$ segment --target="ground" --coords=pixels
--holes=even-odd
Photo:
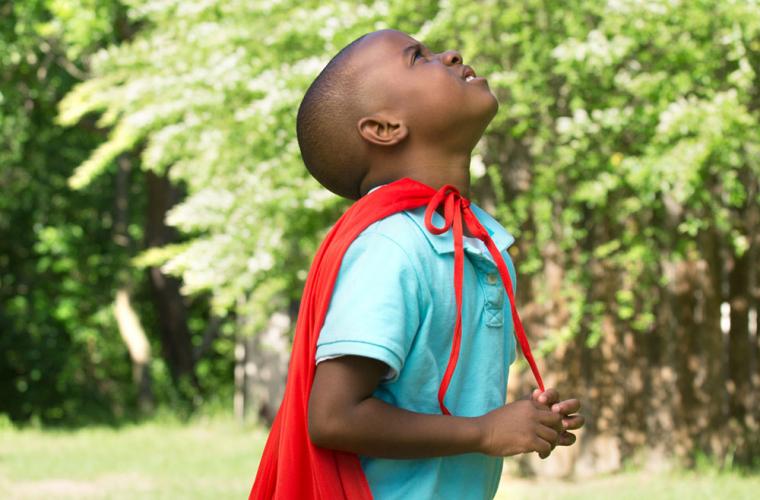
[[[266,435],[263,429],[253,426],[241,427],[228,418],[199,419],[188,425],[169,420],[119,428],[90,428],[73,431],[56,431],[37,429],[18,430],[7,426],[0,430],[0,499],[68,498],[85,499],[128,499],[139,498],[162,499],[246,499]],[[760,487],[760,476],[704,471],[698,474],[683,472],[657,475],[635,472],[576,482],[553,480],[528,480],[504,476],[497,498],[548,499],[668,499],[754,498]]]

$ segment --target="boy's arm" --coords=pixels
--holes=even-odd
[[[312,442],[317,446],[351,452],[367,456],[387,458],[420,458],[478,452],[494,456],[506,456],[535,451],[547,455],[557,442],[561,429],[561,416],[533,400],[521,400],[501,407],[481,417],[463,417],[417,413],[398,408],[372,396],[373,392],[387,371],[387,365],[374,359],[356,356],[344,356],[320,362],[317,367],[309,403],[309,431]]]

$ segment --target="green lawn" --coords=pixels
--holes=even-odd
[[[760,476],[748,477],[735,474],[699,474],[693,473],[655,474],[639,473],[620,474],[588,480],[573,482],[557,480],[519,480],[503,477],[496,499],[545,500],[559,499],[566,500],[608,499],[617,500],[693,500],[697,499],[712,500],[752,500],[760,498]]]
[[[245,498],[249,490],[266,436],[264,430],[237,426],[232,420],[212,419],[185,426],[175,423],[151,423],[117,429],[91,428],[70,432],[36,430],[14,431],[0,431],[0,498],[98,498],[121,499],[150,498],[162,499],[217,498]]]
[[[229,419],[198,420],[189,426],[176,423],[151,423],[117,429],[91,428],[75,431],[24,430],[0,429],[0,499],[42,498],[175,499],[179,498],[240,499],[247,496],[266,434],[261,429],[240,427]],[[542,499],[562,498],[637,499],[724,498],[729,499],[760,498],[760,476],[749,477],[732,474],[689,473],[665,474],[626,473],[582,482],[569,482],[554,480],[518,480],[505,477],[496,498]]]

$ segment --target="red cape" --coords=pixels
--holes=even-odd
[[[426,225],[430,231],[439,234],[453,227],[455,244],[455,291],[461,315],[462,233],[463,224],[486,244],[495,260],[511,302],[516,335],[541,389],[542,384],[515,308],[511,282],[503,260],[490,238],[469,209],[469,203],[450,185],[437,190],[413,180],[405,178],[387,185],[361,198],[350,207],[329,232],[316,254],[306,281],[299,312],[284,397],[267,440],[249,500],[290,499],[304,500],[309,499],[342,500],[371,499],[372,495],[356,454],[315,447],[309,438],[307,413],[309,397],[316,367],[315,360],[317,340],[325,318],[342,259],[349,245],[369,225],[394,213],[427,205]],[[451,357],[438,394],[442,413],[449,414],[442,401],[457,362],[461,332],[461,316],[455,326]],[[446,225],[441,228],[434,227],[431,222],[432,214],[440,204],[444,206]]]

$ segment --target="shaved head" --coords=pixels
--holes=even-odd
[[[333,193],[356,200],[360,195],[359,186],[368,168],[361,139],[356,130],[356,122],[362,115],[361,97],[362,83],[355,68],[350,64],[352,57],[368,34],[364,34],[345,47],[332,58],[309,87],[299,107],[296,123],[298,141],[304,163],[313,177]]]

